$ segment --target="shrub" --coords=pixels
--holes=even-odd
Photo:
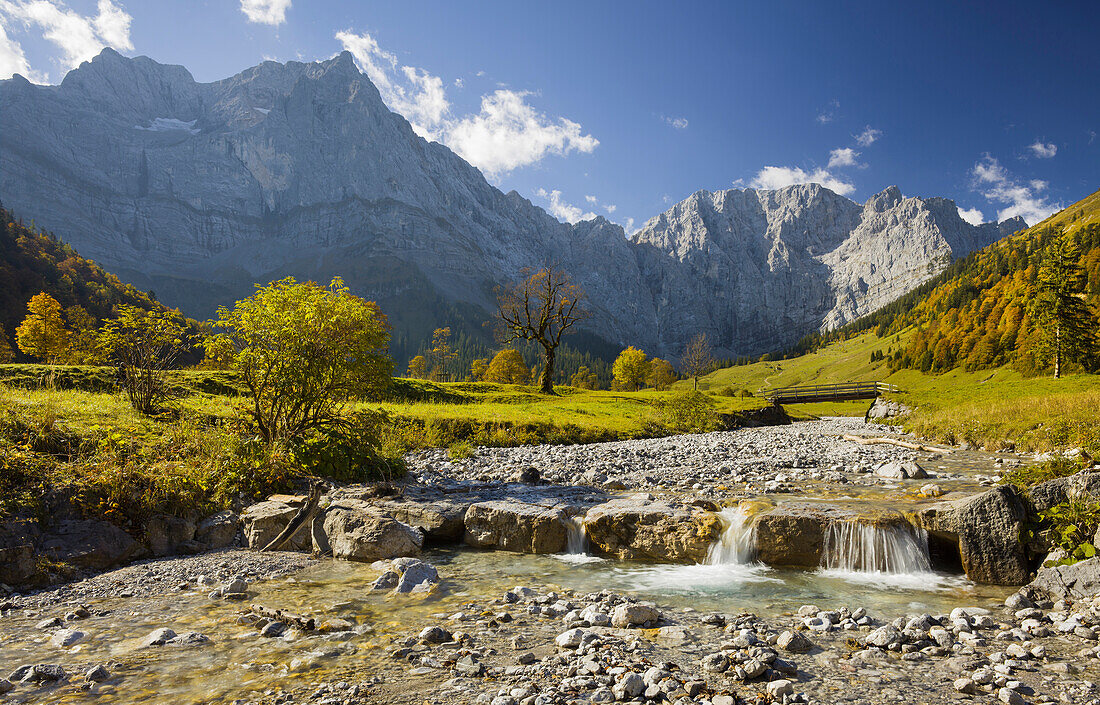
[[[667,400],[659,400],[655,404],[658,410],[661,423],[670,430],[683,433],[698,433],[716,430],[719,425],[719,418],[714,408],[715,402],[699,391],[673,393]]]

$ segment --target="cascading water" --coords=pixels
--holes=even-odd
[[[719,513],[724,529],[718,541],[710,546],[705,561],[705,565],[743,565],[751,563],[755,553],[755,529],[747,505],[739,505],[736,507],[723,509]]]
[[[917,587],[928,589],[948,584],[944,577],[934,572],[929,558],[928,537],[924,530],[906,525],[883,525],[850,521],[837,521],[830,524],[826,531],[822,555],[822,574],[855,582],[871,583],[886,587],[910,588]]]
[[[588,539],[583,520],[583,515],[571,515],[566,518],[565,523],[567,534],[566,552],[555,556],[561,560],[570,563],[585,563],[602,561],[602,558],[588,554]]]

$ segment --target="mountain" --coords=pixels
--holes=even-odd
[[[82,257],[70,246],[33,226],[29,227],[14,219],[9,211],[0,208],[0,288],[0,326],[5,332],[8,341],[15,341],[14,330],[27,315],[27,304],[31,297],[43,291],[49,294],[65,307],[80,306],[95,318],[100,320],[113,317],[115,307],[121,304],[135,305],[149,310],[159,305],[148,295],[105,271],[95,263]]]
[[[266,62],[220,82],[197,83],[184,67],[163,65],[144,57],[129,59],[109,49],[74,70],[57,86],[35,86],[18,75],[0,84],[0,198],[16,212],[28,214],[121,277],[198,318],[251,292],[253,284],[287,276],[325,280],[338,273],[360,295],[378,301],[395,325],[395,339],[421,341],[435,326],[452,322],[477,331],[493,306],[493,289],[526,268],[555,261],[586,289],[594,316],[587,324],[592,348],[637,345],[652,353],[674,357],[693,334],[706,330],[725,355],[752,354],[788,345],[807,333],[841,324],[927,279],[954,258],[1020,226],[1016,223],[974,228],[961,221],[951,201],[905,199],[892,187],[862,206],[818,186],[796,186],[774,191],[700,192],[653,220],[630,240],[619,226],[602,219],[563,225],[515,192],[503,193],[448,148],[418,137],[405,119],[387,109],[374,85],[357,69],[349,52],[319,63]]]

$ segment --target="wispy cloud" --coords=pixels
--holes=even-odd
[[[1061,209],[1061,205],[1051,204],[1040,192],[1047,189],[1046,181],[1032,180],[1026,185],[1016,180],[993,156],[986,154],[973,166],[972,173],[975,189],[991,202],[1004,206],[996,213],[999,222],[1019,215],[1031,226]]]
[[[534,164],[551,155],[563,156],[573,152],[590,153],[600,144],[596,138],[584,132],[580,124],[563,117],[552,118],[535,109],[529,102],[534,92],[500,89],[481,97],[480,112],[455,116],[447,99],[442,79],[416,67],[401,65],[395,55],[383,49],[370,34],[341,31],[335,37],[355,58],[358,65],[377,87],[388,106],[408,119],[414,130],[423,137],[444,143],[469,162],[484,171],[490,178],[497,179],[518,168]]]
[[[817,183],[841,195],[847,195],[855,191],[855,186],[835,176],[825,169],[818,169],[808,172],[799,167],[764,166],[756,175],[750,183],[750,187],[766,190],[773,190],[797,184]]]
[[[1054,143],[1047,142],[1037,139],[1034,143],[1028,146],[1035,157],[1043,159],[1053,158],[1057,154],[1058,148]]]
[[[548,212],[558,219],[571,223],[576,223],[582,220],[589,220],[596,217],[595,212],[587,212],[582,209],[563,200],[561,191],[556,189],[549,191],[541,187],[537,192],[538,196],[548,202]]]
[[[686,129],[689,125],[688,119],[681,117],[674,117],[662,115],[660,117],[662,121],[676,129],[681,130]]]
[[[41,30],[43,38],[57,46],[62,53],[57,62],[64,73],[95,57],[106,45],[121,50],[133,50],[130,34],[131,16],[111,0],[98,0],[96,15],[84,16],[74,11],[60,0],[0,0],[0,17],[10,31],[12,23],[20,22],[27,28],[35,27]],[[9,37],[6,30],[0,43],[0,59],[4,71],[35,74],[26,61],[20,45]],[[38,79],[46,80],[45,74],[38,73]],[[10,72],[3,77],[10,77]]]
[[[816,121],[822,124],[826,124],[831,122],[836,119],[837,113],[840,106],[839,100],[833,98],[829,103],[826,108],[821,111],[816,117]]]
[[[49,80],[46,74],[33,70],[30,66],[23,51],[22,46],[16,41],[8,36],[2,24],[0,24],[0,79],[10,78],[17,73],[36,83],[45,83]]]
[[[854,136],[854,138],[859,146],[864,147],[870,146],[882,136],[882,131],[867,125],[862,132]]]

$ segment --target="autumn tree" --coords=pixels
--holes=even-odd
[[[339,429],[348,426],[343,410],[352,399],[379,396],[389,383],[393,364],[388,355],[389,325],[377,305],[353,295],[338,276],[327,286],[287,278],[258,288],[252,296],[236,303],[232,309],[221,307],[214,325],[223,330],[237,351],[234,364],[251,398],[249,411],[264,441],[270,446],[300,439],[310,432]]]
[[[697,390],[699,377],[708,373],[712,370],[715,364],[712,348],[706,333],[699,333],[691,339],[682,352],[680,360],[680,370],[683,375],[693,379],[693,389]]]
[[[612,369],[614,380],[624,389],[637,390],[645,383],[649,370],[649,361],[647,355],[641,350],[631,346],[621,352],[613,364]]]
[[[537,343],[542,349],[544,361],[539,380],[540,392],[552,395],[556,352],[563,338],[579,322],[589,316],[583,305],[585,294],[582,289],[572,283],[568,275],[554,264],[535,271],[526,269],[521,272],[523,280],[497,290],[498,306],[497,316],[501,324],[503,343],[525,340]]]
[[[124,305],[119,307],[117,318],[107,321],[98,335],[98,347],[109,360],[118,364],[123,371],[123,383],[132,406],[144,415],[158,412],[172,395],[172,389],[166,378],[166,371],[174,367],[180,355],[186,348],[186,332],[181,323],[182,317],[163,309],[146,310],[136,306]]]
[[[470,376],[472,381],[481,381],[484,379],[489,367],[489,360],[486,358],[478,358],[471,361]]]
[[[1044,257],[1030,304],[1030,314],[1040,333],[1037,350],[1040,357],[1053,363],[1054,378],[1060,378],[1064,363],[1068,361],[1088,362],[1096,355],[1098,346],[1096,317],[1085,298],[1088,282],[1087,273],[1080,264],[1080,249],[1072,236],[1063,236],[1053,244]]]
[[[497,353],[489,364],[484,377],[485,381],[506,384],[527,384],[530,380],[530,371],[518,350],[512,349],[504,349]]]
[[[48,364],[52,363],[63,354],[68,344],[69,335],[61,316],[61,305],[51,296],[43,292],[31,298],[27,305],[28,315],[16,330],[16,339],[20,350],[27,355],[39,358]]]
[[[570,386],[580,389],[594,390],[598,388],[598,378],[597,374],[593,372],[586,366],[581,366],[571,377],[569,382]]]
[[[64,314],[70,331],[69,342],[66,350],[65,359],[70,364],[98,364],[103,361],[98,346],[98,321],[86,310],[77,304],[66,308]]]
[[[447,381],[447,366],[457,357],[457,353],[452,349],[450,343],[451,331],[450,327],[437,328],[433,333],[432,346],[429,352],[429,356],[431,363],[431,378],[441,381]]]
[[[648,384],[658,390],[666,390],[677,380],[677,376],[672,364],[663,359],[654,357],[650,362],[646,380]]]
[[[407,377],[415,379],[424,379],[427,375],[427,361],[425,357],[421,355],[417,355],[410,360],[407,370]]]

